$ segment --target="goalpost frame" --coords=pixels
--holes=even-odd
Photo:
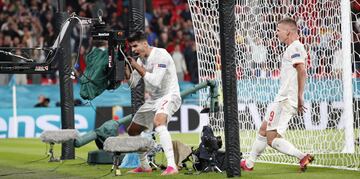
[[[228,177],[241,176],[240,165],[240,145],[238,113],[237,96],[236,66],[235,43],[235,13],[234,15],[235,0],[225,0],[218,4],[219,6],[220,37],[222,77],[223,94],[227,94],[223,96],[224,106],[225,132],[225,145],[226,151],[227,173]]]
[[[72,80],[70,76],[72,71],[70,41],[70,33],[66,32],[63,39],[63,46],[60,50],[60,54],[56,57],[59,62],[59,74],[60,92],[61,116],[61,129],[75,129],[74,112],[74,104],[73,85]],[[61,34],[60,30],[62,25],[66,20],[69,16],[66,11],[65,4],[65,0],[58,0],[58,12],[55,14],[56,28]],[[62,160],[75,159],[75,154],[74,141],[70,140],[62,144],[62,148],[61,157]]]
[[[344,102],[344,114],[343,118],[345,121],[345,144],[344,148],[342,152],[345,153],[355,153],[354,138],[354,133],[353,124],[354,120],[353,113],[352,108],[353,110],[352,104],[353,96],[352,75],[351,64],[352,66],[351,49],[351,16],[349,12],[351,12],[350,4],[350,0],[341,0],[341,15],[342,41],[343,57],[344,61],[343,66],[343,86],[344,92],[343,90]]]
[[[317,159],[310,165],[353,170],[359,170],[359,147],[355,138],[359,136],[360,112],[360,80],[355,76],[359,71],[355,57],[358,53],[356,50],[352,51],[358,41],[352,38],[352,26],[358,18],[350,20],[350,14],[355,15],[350,9],[350,2],[345,0],[337,1],[330,0],[312,1],[286,1],[286,3],[259,0],[249,1],[236,0],[235,7],[235,49],[238,105],[238,114],[241,152],[244,157],[248,157],[260,125],[279,89],[281,55],[285,49],[283,45],[279,45],[276,35],[276,22],[285,17],[292,17],[297,20],[301,32],[300,41],[304,43],[309,57],[306,62],[308,78],[304,96],[307,109],[303,116],[296,115],[290,120],[286,138],[303,152],[315,154]],[[219,6],[228,1],[209,0],[188,0],[193,23],[198,61],[200,82],[211,79],[222,85],[219,89],[219,112],[209,114],[210,125],[216,134],[224,137],[226,124],[228,119],[224,111],[224,102],[223,97],[227,98],[230,94],[221,91],[226,85],[220,76],[227,69],[224,62],[220,63],[220,52],[225,61],[223,45],[220,49],[220,23],[228,21],[219,18]],[[273,149],[268,147],[257,161],[262,162],[280,163],[292,165],[298,165],[298,159],[280,153]],[[204,107],[208,106],[208,90],[201,90],[199,94],[200,106]]]
[[[129,25],[129,34],[133,33],[137,31],[144,31],[145,29],[145,1],[143,0],[130,0],[129,3],[129,17],[128,21]],[[138,109],[144,104],[145,100],[144,95],[145,91],[145,87],[143,79],[141,79],[138,83],[138,84],[135,88],[131,90],[131,95],[132,113],[135,114]]]

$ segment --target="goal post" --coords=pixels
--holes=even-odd
[[[218,13],[219,11],[220,37],[220,49],[221,55],[219,60],[221,61],[222,78],[223,94],[224,92],[228,95],[223,96],[223,101],[225,105],[223,106],[224,120],[224,132],[226,153],[225,155],[227,160],[226,161],[227,170],[226,172],[228,177],[240,176],[240,165],[239,127],[239,123],[237,119],[237,99],[236,76],[234,75],[236,70],[235,61],[235,41],[234,37],[235,33],[235,19],[234,12],[235,0],[224,0],[219,4]]]
[[[234,63],[237,88],[237,95],[232,97],[237,98],[240,146],[240,150],[245,158],[248,156],[262,121],[279,88],[281,56],[286,47],[279,42],[276,36],[276,25],[279,20],[285,17],[293,17],[297,22],[299,27],[300,41],[304,44],[309,56],[306,63],[308,79],[305,88],[305,105],[308,111],[302,116],[296,116],[291,119],[285,138],[302,151],[317,156],[312,166],[318,166],[360,170],[360,151],[359,146],[355,144],[359,136],[360,114],[360,92],[359,79],[355,77],[359,70],[355,64],[354,41],[352,31],[350,0],[288,0],[280,1],[258,0],[236,0],[234,13],[235,17],[235,59]],[[224,136],[225,131],[224,114],[224,97],[229,94],[222,90],[223,85],[221,65],[223,64],[221,56],[222,50],[220,46],[220,33],[221,25],[218,12],[219,6],[218,0],[188,0],[193,23],[198,60],[200,83],[210,79],[216,81],[219,85],[219,112],[209,114],[210,124],[216,134]],[[259,162],[281,163],[298,165],[298,160],[293,157],[286,156],[268,147],[260,158]],[[205,89],[200,91],[200,106],[209,106],[209,91]]]
[[[343,114],[346,121],[345,124],[345,138],[346,142],[344,148],[342,152],[347,153],[354,153],[355,149],[354,144],[354,138],[353,119],[352,104],[353,94],[352,89],[353,89],[352,85],[351,72],[351,31],[351,14],[350,1],[346,0],[342,0],[340,6],[341,4],[341,20],[342,38],[343,60],[344,58],[343,67],[343,80],[344,92],[343,90],[344,98],[344,110]]]

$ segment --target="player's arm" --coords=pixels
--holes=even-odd
[[[295,67],[297,72],[298,88],[298,112],[300,113],[304,112],[306,108],[304,106],[304,97],[303,97],[305,85],[307,75],[306,73],[305,64],[303,63],[296,63],[298,64],[294,64],[294,68]]]
[[[169,65],[169,64],[162,61],[162,62],[157,63],[154,68],[152,72],[146,72],[143,78],[146,83],[151,85],[152,86],[157,88],[161,86],[160,85],[165,75],[167,69]]]
[[[297,105],[298,114],[302,115],[301,114],[307,109],[304,106],[304,91],[306,79],[307,75],[305,65],[307,57],[307,54],[305,49],[303,45],[298,45],[290,49],[291,61],[294,68],[295,68],[297,72],[298,92],[297,96],[298,98],[298,107]]]
[[[171,58],[171,56],[167,56],[163,57],[159,57],[158,62],[159,63],[154,64],[154,67],[152,72],[147,72],[144,67],[143,67],[130,57],[130,62],[132,66],[144,80],[146,83],[154,87],[159,87],[164,76],[167,68],[168,68],[169,64],[168,65],[169,59],[166,58]]]
[[[146,71],[143,77],[145,83],[156,88],[159,88],[167,70],[169,67],[170,61],[172,60],[171,56],[167,53],[165,53],[163,54],[157,58],[156,63],[152,64],[154,65],[152,72],[150,72]]]
[[[146,72],[145,68],[141,66],[141,65],[136,62],[136,60],[131,57],[128,57],[129,61],[130,62],[132,67],[139,73],[141,77],[145,77],[144,76]]]

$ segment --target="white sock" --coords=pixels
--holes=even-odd
[[[275,138],[272,143],[272,147],[280,152],[288,155],[297,157],[298,159],[302,159],[307,154],[305,154],[300,151],[294,146],[289,142],[286,140],[282,138]]]
[[[249,168],[253,168],[257,158],[260,156],[267,146],[267,138],[259,134],[254,142],[248,160],[246,160],[246,166]]]
[[[148,157],[145,155],[145,151],[144,153],[140,153],[139,158],[140,156],[140,160],[141,166],[143,169],[148,169],[152,167],[149,165]]]
[[[156,126],[155,131],[159,134],[159,138],[160,144],[161,144],[164,151],[165,155],[167,159],[167,165],[172,167],[175,169],[177,169],[175,162],[174,155],[173,147],[171,137],[169,131],[168,131],[166,126],[162,125],[157,127]]]

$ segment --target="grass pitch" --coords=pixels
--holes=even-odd
[[[156,171],[150,174],[126,174],[127,169],[121,169],[123,176],[114,176],[110,171],[111,165],[88,165],[86,162],[88,152],[98,149],[94,142],[80,148],[76,148],[76,159],[63,161],[59,163],[49,163],[46,157],[48,147],[38,139],[0,139],[0,178],[22,178],[31,179],[54,178],[130,178],[155,178],[159,177],[161,171]],[[284,178],[289,179],[294,178],[307,179],[311,178],[342,179],[356,179],[360,178],[360,172],[356,171],[341,170],[335,169],[312,167],[310,165],[306,173],[298,173],[298,166],[288,165],[278,165],[257,163],[254,172],[241,172],[242,178],[260,178],[279,179]],[[198,175],[194,174],[190,175],[184,174],[188,171],[182,170],[179,175],[160,177],[163,178],[179,178],[183,179],[188,177],[195,178],[204,178],[209,179],[226,178],[226,172],[222,173],[203,173]],[[172,134],[174,140],[179,140],[184,143],[193,145],[198,143],[198,134]],[[55,155],[58,157],[61,153],[61,145],[55,145]],[[161,154],[157,156],[157,163],[166,160]]]

